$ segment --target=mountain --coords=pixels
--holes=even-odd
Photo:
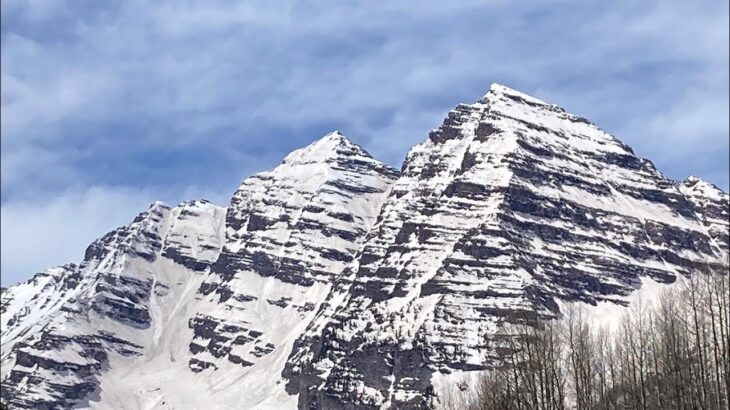
[[[406,408],[428,405],[433,377],[457,370],[481,370],[495,355],[487,342],[499,325],[527,315],[558,316],[560,302],[621,301],[649,278],[665,284],[704,269],[727,270],[727,237],[719,233],[728,230],[728,194],[698,187],[687,196],[688,184],[678,185],[658,172],[650,161],[635,157],[630,148],[583,118],[568,113],[558,107],[500,85],[493,85],[487,94],[474,104],[457,106],[425,142],[414,147],[408,154],[401,173],[362,249],[360,257],[330,297],[332,309],[322,311],[300,339],[287,367],[288,391],[299,395],[300,408],[375,407]]]
[[[713,238],[719,247],[727,254],[729,251],[728,246],[730,243],[730,234],[728,226],[730,206],[728,202],[728,194],[724,192],[716,186],[700,179],[694,176],[691,176],[684,181],[678,184],[679,189],[694,206],[696,214],[708,230],[709,235]]]
[[[209,265],[216,260],[223,242],[222,230],[226,210],[205,201],[184,202],[174,208],[159,202],[153,204],[129,225],[115,230],[92,243],[87,249],[82,263],[54,268],[38,274],[28,281],[2,291],[2,399],[13,408],[69,408],[73,406],[85,406],[99,397],[99,387],[109,370],[134,362],[154,349],[169,318],[175,315],[177,308],[201,282]]]
[[[156,202],[127,226],[118,228],[89,245],[82,263],[49,269],[26,282],[2,290],[2,402],[16,408],[253,408],[257,409],[420,408],[436,405],[439,384],[452,374],[482,370],[498,362],[499,354],[488,341],[502,324],[528,317],[555,318],[566,303],[626,305],[628,298],[647,281],[672,284],[678,277],[708,271],[727,273],[729,194],[695,177],[679,182],[667,179],[647,160],[636,157],[629,147],[585,119],[517,91],[495,84],[477,103],[458,105],[424,142],[410,149],[400,172],[380,162],[336,131],[286,157],[280,166],[244,180],[225,209],[203,201],[185,202],[175,207]]]
[[[49,270],[2,292],[2,335],[3,401],[21,408],[59,408],[78,407],[117,408],[120,402],[134,408],[210,408],[210,396],[216,397],[217,409],[240,405],[242,396],[253,406],[268,400],[267,406],[277,408],[277,392],[291,402],[282,385],[277,384],[294,340],[310,320],[345,266],[352,261],[364,235],[368,232],[398,172],[372,157],[336,131],[303,149],[290,153],[276,169],[247,178],[235,193],[227,210],[203,201],[186,202],[174,208],[156,202],[129,225],[118,229],[89,245],[83,263]],[[246,383],[241,387],[240,376],[246,376]]]

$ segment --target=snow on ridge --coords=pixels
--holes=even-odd
[[[691,175],[684,181],[678,183],[680,190],[688,196],[702,196],[708,198],[708,199],[717,201],[728,200],[729,194],[714,184],[693,175]]]
[[[230,406],[236,406],[235,397],[246,397],[247,404],[259,408],[273,408],[297,399],[285,391],[280,375],[297,339],[304,331],[331,290],[332,286],[355,255],[363,238],[374,222],[380,205],[398,174],[396,170],[378,161],[338,132],[333,132],[303,148],[290,153],[279,166],[246,179],[233,196],[226,217],[224,246],[221,255],[196,291],[196,302],[188,323],[193,335],[186,347],[189,352],[188,371],[196,374],[202,385],[224,389],[236,382],[227,376],[234,373],[246,379],[246,384],[230,388],[232,393],[221,392],[218,396]],[[171,393],[165,386],[161,393]]]
[[[323,316],[299,342],[314,345],[313,351],[297,354],[288,365],[293,376],[289,386],[298,389],[301,403],[316,402],[319,396],[338,397],[341,405],[366,405],[375,398],[393,406],[417,407],[426,405],[432,372],[483,368],[490,351],[483,341],[510,317],[531,314],[548,318],[560,314],[560,302],[605,303],[634,292],[634,285],[646,278],[663,283],[693,271],[698,263],[718,264],[716,246],[697,216],[691,203],[648,161],[636,157],[628,146],[583,118],[500,85],[493,85],[486,97],[474,104],[461,104],[449,112],[442,125],[430,133],[427,140],[409,150],[400,178],[383,206],[372,236],[368,237],[351,271],[358,273],[335,292],[341,306]],[[399,365],[381,366],[372,351]],[[368,375],[365,381],[345,376]]]
[[[337,130],[288,155],[278,167],[245,178],[226,209],[204,200],[185,201],[174,207],[155,201],[128,226],[119,228],[92,243],[83,264],[49,270],[32,281],[2,291],[3,343],[9,330],[13,339],[2,347],[3,399],[14,397],[16,407],[32,407],[52,398],[60,407],[71,407],[67,397],[90,395],[83,388],[101,388],[100,400],[88,405],[106,409],[121,401],[140,408],[210,407],[294,408],[299,402],[308,407],[324,397],[330,407],[379,403],[399,407],[425,400],[443,372],[474,374],[484,364],[485,340],[506,318],[531,312],[550,317],[568,303],[595,305],[595,320],[609,320],[620,307],[613,302],[631,300],[638,282],[648,291],[686,273],[689,266],[712,256],[703,223],[718,244],[724,240],[722,198],[711,185],[692,177],[680,187],[670,183],[647,161],[636,158],[628,147],[586,120],[544,101],[495,83],[480,102],[458,105],[428,139],[409,151],[403,174],[380,162]],[[18,334],[28,328],[28,342],[45,341],[9,354]],[[58,369],[66,365],[92,367],[78,372]],[[34,368],[36,379],[23,376]]]
[[[349,150],[351,155],[359,155],[367,158],[371,158],[370,154],[353,142],[339,131],[335,130],[327,134],[321,138],[300,149],[296,149],[286,156],[283,162],[284,164],[302,162],[325,162],[339,155],[343,150]]]
[[[518,97],[527,102],[530,103],[542,105],[552,105],[542,100],[517,90],[509,87],[505,85],[497,83],[492,83],[489,88],[488,92],[483,96],[481,100],[490,100],[490,97],[494,95],[509,95],[514,97]]]

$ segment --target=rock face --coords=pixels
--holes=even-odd
[[[114,230],[90,245],[81,264],[53,268],[38,274],[28,281],[5,290],[2,294],[2,399],[12,408],[55,409],[89,405],[89,401],[98,398],[100,384],[110,366],[134,360],[154,345],[159,328],[166,321],[161,306],[175,305],[179,296],[178,289],[196,280],[197,271],[184,267],[189,265],[199,269],[216,259],[222,245],[220,230],[226,210],[204,201],[184,202],[173,208],[158,202],[137,217],[130,225]]]
[[[225,209],[203,201],[185,202],[174,208],[157,202],[127,226],[114,230],[90,245],[81,264],[48,269],[24,283],[2,290],[2,402],[16,408],[115,408],[120,402],[132,408],[253,408],[257,409],[426,408],[435,404],[434,378],[452,372],[484,369],[499,358],[488,341],[501,324],[530,316],[555,317],[566,302],[622,302],[647,278],[664,283],[704,270],[727,274],[729,196],[711,184],[692,177],[680,183],[666,179],[648,160],[637,158],[629,147],[581,117],[506,87],[495,85],[475,104],[457,106],[427,140],[410,150],[399,174],[336,132],[288,155],[277,168],[245,179]]]
[[[277,407],[274,403],[288,402],[291,407],[296,407],[296,399],[291,400],[281,384],[277,384],[294,341],[309,323],[341,273],[354,259],[366,234],[374,223],[381,205],[398,175],[397,171],[373,159],[361,148],[335,132],[307,147],[290,153],[276,169],[256,175],[244,181],[232,198],[226,217],[225,244],[221,254],[198,291],[197,314],[188,321],[194,335],[189,345],[191,371],[224,375],[234,373],[247,375],[245,386],[236,389],[238,396],[247,397],[247,405]]]
[[[724,192],[716,186],[691,175],[688,179],[678,184],[679,190],[693,203],[697,216],[707,228],[710,235],[718,246],[728,254],[730,241],[730,203],[728,194]]]
[[[527,315],[556,316],[559,312],[557,301],[618,301],[638,287],[643,276],[665,283],[709,267],[726,271],[727,231],[727,195],[712,189],[693,189],[694,199],[682,193],[689,185],[677,185],[660,174],[649,161],[635,157],[630,148],[586,120],[547,103],[496,84],[479,102],[457,106],[427,140],[410,151],[397,181],[346,280],[342,281],[300,340],[287,366],[290,393],[299,393],[299,408],[417,408],[429,405],[432,373],[485,368],[493,354],[486,343],[500,324]]]
[[[116,408],[114,403],[130,403],[134,407],[211,408],[252,407],[296,407],[296,397],[288,396],[280,377],[294,342],[320,306],[344,268],[351,263],[399,172],[375,159],[337,132],[287,156],[279,167],[244,180],[226,210],[203,201],[186,202],[173,209],[158,202],[127,226],[114,230],[89,246],[82,264],[51,269],[2,292],[2,334],[3,402],[19,408],[64,408],[73,407]]]

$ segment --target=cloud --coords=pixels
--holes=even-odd
[[[2,283],[5,286],[27,278],[31,274],[59,264],[82,261],[84,249],[95,239],[118,226],[128,224],[136,214],[147,208],[155,196],[153,192],[123,188],[99,187],[91,187],[84,190],[71,190],[55,195],[51,200],[34,202],[28,201],[4,203],[1,209]]]
[[[154,200],[166,198],[173,206],[185,199],[205,198],[225,207],[233,191],[216,191],[206,187],[188,187],[180,192],[168,192],[162,187],[140,189],[108,186],[93,186],[86,188],[74,188],[55,195],[50,199],[11,201],[3,204],[1,211],[2,224],[0,229],[2,285],[5,286],[28,278],[30,274],[65,263],[79,263],[83,258],[83,252],[92,241],[117,227],[129,224],[137,214],[147,209]]]
[[[2,208],[45,210],[40,205],[105,186],[122,193],[143,192],[146,199],[231,192],[245,176],[277,164],[286,154],[333,129],[339,129],[378,157],[398,167],[409,146],[422,141],[456,103],[475,101],[496,81],[558,104],[588,118],[621,138],[673,179],[695,173],[727,188],[728,3],[711,0],[688,2],[672,0],[589,2],[583,0],[418,2],[318,1],[182,1],[8,0],[0,3],[2,138]]]

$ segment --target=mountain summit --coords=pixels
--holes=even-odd
[[[283,163],[298,163],[325,162],[343,156],[358,156],[366,158],[371,158],[370,154],[338,131],[336,130],[327,134],[320,139],[303,148],[295,150],[286,156]]]
[[[727,272],[729,194],[695,177],[679,183],[666,178],[646,159],[637,158],[628,146],[582,117],[510,88],[493,83],[486,95],[473,104],[459,104],[427,138],[409,151],[400,172],[376,160],[337,131],[288,155],[278,167],[244,179],[225,209],[201,200],[186,202],[174,207],[157,202],[127,226],[118,228],[91,244],[81,264],[52,268],[2,292],[2,402],[16,408],[115,408],[120,402],[131,408],[250,408],[254,409],[421,408],[435,406],[441,383],[452,375],[479,371],[499,363],[500,355],[489,342],[501,326],[524,317],[554,318],[561,316],[561,307],[573,303],[625,305],[630,295],[648,281],[667,284],[702,271]]]
[[[288,391],[299,395],[300,408],[336,408],[344,403],[357,407],[417,408],[427,405],[433,384],[441,375],[484,368],[496,354],[490,347],[489,338],[503,324],[524,316],[548,318],[560,315],[560,305],[567,302],[620,303],[646,280],[667,283],[703,270],[726,271],[727,221],[716,210],[728,208],[728,194],[706,189],[694,189],[701,200],[688,197],[681,187],[658,172],[650,161],[635,157],[630,148],[583,118],[500,85],[493,85],[487,95],[475,103],[458,105],[426,140],[408,152],[401,175],[384,203],[378,219],[351,268],[353,279],[342,283],[331,293],[328,306],[300,339],[287,367]]]

